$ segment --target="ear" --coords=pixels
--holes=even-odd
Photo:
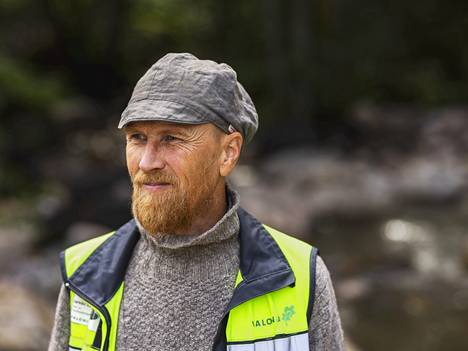
[[[238,160],[240,156],[241,150],[243,143],[243,137],[239,132],[235,132],[224,136],[222,143],[222,151],[220,157],[220,176],[226,177],[230,174],[236,165]]]

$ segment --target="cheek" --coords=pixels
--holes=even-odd
[[[126,149],[126,160],[127,166],[129,173],[131,176],[135,175],[138,171],[139,167],[139,163],[141,158],[140,152],[133,147],[131,146],[127,146]]]
[[[191,164],[193,174],[196,174],[199,181],[207,181],[211,182],[215,180],[220,175],[219,170],[219,154],[211,149],[207,148],[202,152],[193,157]]]
[[[166,163],[166,172],[171,173],[177,177],[183,184],[187,184],[189,182],[192,171],[189,166],[190,160],[190,155],[172,152],[166,154],[166,159],[165,157]]]
[[[207,154],[202,152],[185,152],[183,153],[174,153],[170,155],[167,155],[166,161],[167,161],[166,165],[170,168],[170,171],[174,173],[181,183],[186,186],[192,186],[203,180],[202,177],[207,171],[207,164],[211,162],[211,161]]]

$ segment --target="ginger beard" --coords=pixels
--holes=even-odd
[[[133,186],[132,203],[132,211],[134,216],[148,233],[152,235],[165,234],[175,234],[189,230],[193,222],[194,218],[207,212],[213,201],[213,195],[217,180],[213,177],[209,177],[206,168],[190,178],[190,182],[185,186],[176,176],[162,173],[163,171],[149,175],[139,171],[132,177]],[[166,189],[155,191],[151,191],[144,188],[144,183],[168,183],[171,185]]]

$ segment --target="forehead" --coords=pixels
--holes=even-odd
[[[156,133],[160,132],[169,131],[178,132],[186,134],[190,134],[196,131],[205,130],[211,129],[211,123],[199,124],[191,124],[177,123],[162,121],[139,121],[137,122],[132,122],[127,125],[123,128],[125,132],[138,131],[149,133]]]

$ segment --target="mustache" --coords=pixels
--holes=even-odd
[[[151,183],[166,183],[174,185],[174,184],[178,184],[178,178],[174,176],[168,174],[160,173],[151,174],[147,174],[140,172],[136,173],[132,179],[133,186],[134,185],[141,185]]]

